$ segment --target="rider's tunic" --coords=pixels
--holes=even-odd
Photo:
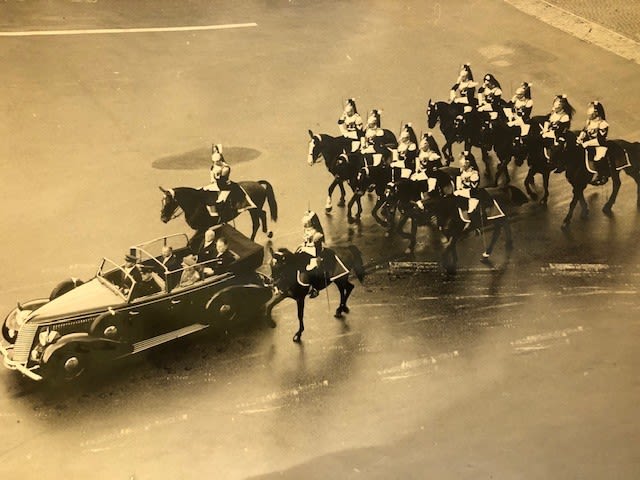
[[[428,186],[427,191],[431,192],[436,188],[437,182],[435,175],[436,171],[443,166],[442,164],[441,157],[438,153],[431,150],[420,150],[418,157],[418,162],[416,166],[415,173],[411,176],[411,180],[418,181],[422,181],[426,180]]]
[[[542,135],[545,138],[550,138],[557,142],[557,140],[565,134],[569,129],[571,120],[568,114],[563,111],[559,112],[552,112],[544,126],[544,129]]]
[[[349,138],[353,140],[358,140],[363,132],[363,122],[361,116],[357,113],[347,114],[347,112],[343,112],[338,121],[338,124],[341,132],[344,137]]]
[[[230,166],[226,163],[224,159],[221,155],[216,153],[217,154],[213,154],[213,164],[211,167],[210,172],[211,183],[217,186],[218,190],[222,190],[228,186],[231,170]]]
[[[595,147],[595,152],[594,160],[597,161],[603,158],[607,151],[606,142],[609,126],[605,120],[598,118],[587,120],[585,126],[578,137],[584,148]]]
[[[471,166],[466,169],[462,170],[456,181],[456,185],[457,189],[454,191],[454,195],[464,197],[469,199],[468,206],[468,212],[470,213],[474,211],[480,201],[477,198],[477,192],[480,180],[479,172]]]
[[[450,93],[450,101],[454,103],[469,105],[475,104],[475,90],[477,86],[477,82],[470,80],[466,80],[458,82],[452,86]]]
[[[478,106],[478,111],[485,112],[491,112],[496,111],[499,104],[502,94],[502,90],[498,87],[489,88],[487,87],[481,87],[478,92],[479,105]]]
[[[532,99],[515,95],[511,101],[511,108],[506,108],[505,113],[509,119],[508,126],[513,127],[519,127],[521,135],[523,136],[528,134],[530,127],[529,123],[533,106],[533,101]]]

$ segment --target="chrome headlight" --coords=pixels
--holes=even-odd
[[[7,329],[11,330],[18,331],[24,323],[30,314],[31,314],[32,310],[24,310],[16,308],[6,317],[5,324]]]

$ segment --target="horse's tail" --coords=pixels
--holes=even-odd
[[[507,185],[508,196],[511,200],[515,206],[521,206],[528,203],[529,199],[527,195],[523,191],[516,187],[511,185]]]
[[[361,284],[364,280],[365,274],[365,270],[361,252],[356,245],[349,245],[348,248],[351,253],[353,257],[353,263],[352,268]]]
[[[268,181],[264,180],[259,180],[258,182],[266,191],[267,201],[269,206],[271,219],[273,222],[277,221],[278,213],[278,208],[277,203],[273,189],[272,185]]]

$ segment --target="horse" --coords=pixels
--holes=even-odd
[[[213,192],[206,190],[187,187],[178,187],[167,190],[159,186],[163,194],[160,218],[164,224],[180,215],[178,208],[184,212],[186,222],[196,233],[192,239],[193,242],[203,235],[205,230],[213,226],[231,221],[237,217],[242,211],[232,204],[227,208],[222,208],[219,216],[212,216],[207,207]],[[278,209],[273,189],[270,183],[264,179],[257,181],[242,181],[236,183],[248,196],[256,208],[249,208],[252,224],[251,240],[255,239],[260,224],[262,224],[262,230],[270,239],[273,235],[271,231],[267,231],[267,219],[266,212],[263,208],[265,200],[269,205],[271,221],[277,221]]]
[[[594,173],[588,169],[585,154],[585,149],[577,143],[577,134],[571,131],[566,133],[564,146],[553,146],[548,149],[550,161],[560,167],[565,169],[565,177],[572,187],[573,193],[568,212],[563,221],[561,228],[566,231],[569,227],[576,205],[580,202],[582,218],[587,218],[589,211],[584,195],[584,191],[591,181]],[[636,207],[640,210],[640,142],[630,142],[622,140],[607,140],[608,150],[606,156],[601,162],[606,162],[605,167],[606,175],[612,179],[612,191],[602,210],[605,215],[612,216],[612,208],[616,200],[621,184],[620,169],[636,181],[637,191]]]
[[[535,175],[541,175],[543,180],[543,194],[539,201],[540,205],[546,205],[548,200],[549,192],[549,181],[551,172],[555,170],[556,166],[549,160],[545,154],[545,149],[543,139],[541,133],[544,122],[548,119],[548,115],[533,116],[529,123],[530,127],[529,134],[524,137],[519,137],[516,141],[520,142],[524,147],[527,153],[526,159],[529,167],[528,172],[524,180],[524,185],[528,194],[534,200],[538,199],[538,194],[532,188],[535,184]]]
[[[480,128],[480,132],[483,154],[493,150],[496,155],[498,161],[495,177],[493,183],[494,188],[498,186],[501,176],[505,176],[505,184],[509,184],[511,179],[509,174],[508,167],[513,157],[517,166],[522,166],[528,152],[524,144],[519,141],[516,128],[508,126],[504,118],[500,118],[495,121],[488,120],[483,120]]]
[[[484,198],[479,206],[481,215],[481,225],[475,225],[473,229],[466,226],[467,222],[461,217],[461,211],[466,208],[466,199],[453,195],[429,199],[423,203],[423,209],[416,205],[406,211],[406,220],[411,219],[410,245],[407,250],[410,254],[415,248],[418,225],[429,225],[431,218],[435,216],[438,228],[445,237],[446,245],[442,258],[442,265],[448,273],[455,273],[458,260],[456,246],[459,241],[476,228],[484,229],[494,227],[492,238],[482,255],[482,261],[488,261],[499,238],[501,231],[505,232],[506,249],[510,252],[513,244],[508,214],[513,210],[528,202],[528,198],[521,190],[513,186],[509,185],[501,188],[490,188],[482,189]],[[498,211],[501,215],[487,215],[486,210],[487,203],[493,204],[494,200],[497,205]]]
[[[453,160],[452,145],[463,141],[461,133],[454,122],[459,113],[459,108],[457,105],[443,101],[432,102],[429,98],[426,111],[428,129],[433,129],[439,122],[441,131],[446,141],[442,148],[442,152],[448,166]]]
[[[307,130],[310,137],[307,162],[312,167],[322,157],[328,170],[334,178],[328,189],[325,210],[328,214],[332,209],[332,194],[337,186],[340,190],[340,198],[337,207],[344,207],[346,192],[344,186],[345,181],[351,186],[360,166],[364,164],[364,159],[359,152],[351,152],[353,140],[344,136],[334,137],[327,134],[314,134],[312,130]],[[387,151],[391,148],[397,148],[397,141],[395,135],[387,129],[382,129],[382,135],[376,137],[375,142],[380,149]]]
[[[379,217],[377,213],[384,203],[385,198],[384,194],[388,183],[392,180],[392,169],[383,163],[376,166],[363,165],[359,170],[355,178],[352,182],[352,187],[354,191],[352,198],[348,201],[348,215],[347,217],[348,223],[353,223],[360,218],[362,210],[361,197],[368,191],[375,191],[377,198],[372,210],[372,214],[374,218],[380,225],[384,225],[385,221]],[[354,218],[351,213],[353,205],[357,202],[358,210]]]
[[[285,248],[281,248],[274,252],[271,248],[271,265],[273,285],[278,293],[267,305],[266,312],[269,318],[274,307],[286,298],[293,298],[296,302],[299,327],[293,338],[294,342],[299,343],[304,329],[304,312],[305,300],[311,287],[301,282],[300,273],[304,271],[308,261],[308,255],[304,253],[294,253]],[[364,279],[365,271],[360,250],[354,244],[347,247],[335,247],[322,249],[320,267],[323,271],[323,278],[313,280],[314,286],[318,291],[327,288],[331,283],[335,284],[340,294],[340,302],[334,314],[334,318],[343,318],[341,314],[350,312],[347,302],[350,295],[355,286],[349,280],[349,274],[353,270],[361,284]]]

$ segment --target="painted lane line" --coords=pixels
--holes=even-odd
[[[155,27],[133,28],[109,29],[90,29],[68,30],[37,30],[6,32],[0,32],[0,37],[49,36],[83,35],[102,34],[140,33],[167,32],[203,31],[212,30],[220,30],[253,27],[257,27],[257,23],[250,23],[227,24],[217,25],[188,26],[170,27]]]
[[[577,333],[584,332],[584,327],[578,325],[578,327],[552,331],[538,334],[530,335],[526,337],[510,342],[513,347],[535,344],[538,344],[543,341],[548,340],[557,339],[566,337],[571,334]]]

